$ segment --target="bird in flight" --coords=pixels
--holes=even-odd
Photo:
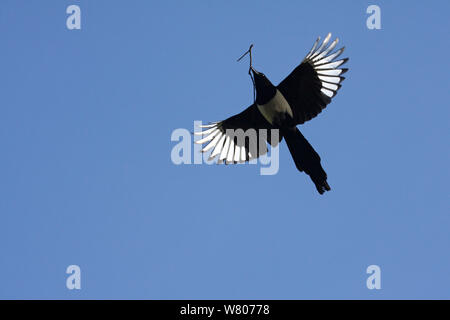
[[[254,103],[242,112],[225,120],[200,126],[206,130],[194,133],[205,137],[195,142],[200,144],[209,143],[201,151],[205,152],[212,149],[210,160],[217,156],[219,162],[232,163],[242,163],[256,158],[268,152],[266,142],[275,147],[284,138],[298,170],[309,175],[320,195],[331,189],[327,181],[327,175],[321,164],[321,158],[296,126],[302,124],[318,115],[331,101],[341,87],[341,82],[345,79],[342,75],[349,69],[340,68],[349,58],[336,59],[344,52],[344,47],[333,52],[339,40],[338,37],[330,44],[331,34],[330,32],[320,44],[320,36],[315,42],[312,48],[301,63],[280,83],[276,87],[263,73],[253,69],[251,53],[252,46],[238,61],[248,53],[250,54],[250,65],[249,72],[254,85]],[[256,137],[255,147],[250,143],[250,139],[239,139],[239,134],[250,132],[257,132]],[[278,130],[278,137],[271,134],[260,134],[262,128],[268,131]]]

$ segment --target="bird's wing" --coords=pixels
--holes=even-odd
[[[279,134],[277,140],[275,135],[273,138],[271,129],[274,129],[271,124],[267,122],[258,110],[255,103],[242,112],[227,119],[222,121],[200,126],[206,130],[199,132],[194,132],[195,135],[201,135],[205,137],[195,142],[199,144],[207,144],[201,151],[206,152],[212,149],[210,160],[218,156],[218,162],[235,163],[240,163],[255,159],[262,155],[267,153],[267,141],[274,147],[283,139]],[[259,129],[267,129],[261,131]]]
[[[320,36],[316,41],[308,54],[300,65],[296,67],[289,76],[284,79],[277,87],[286,99],[293,110],[294,118],[297,124],[301,124],[317,116],[326,106],[336,94],[341,85],[340,83],[345,79],[342,75],[349,69],[344,68],[338,69],[349,59],[347,58],[336,60],[344,51],[344,47],[332,53],[339,40],[337,37],[328,47],[331,36],[331,32],[319,46]]]

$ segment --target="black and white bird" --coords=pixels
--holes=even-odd
[[[209,144],[201,150],[205,152],[212,149],[210,159],[218,156],[218,162],[235,163],[246,162],[268,152],[265,141],[255,154],[251,153],[248,141],[240,142],[231,132],[238,129],[245,131],[253,129],[259,132],[259,129],[279,129],[279,139],[273,142],[270,135],[258,136],[258,139],[263,139],[273,146],[277,145],[284,137],[298,171],[303,171],[310,176],[320,194],[331,189],[327,181],[327,175],[321,165],[321,159],[317,153],[296,126],[317,116],[331,101],[341,87],[341,83],[345,78],[341,76],[349,69],[340,68],[349,58],[337,59],[343,53],[344,47],[333,52],[339,40],[338,37],[330,44],[331,34],[330,32],[320,44],[320,36],[300,65],[295,68],[278,86],[274,86],[268,78],[261,72],[255,70],[251,64],[251,48],[246,52],[250,54],[250,68],[249,72],[252,77],[256,98],[253,104],[244,111],[225,120],[200,126],[207,129],[194,134],[207,136],[195,142],[200,144],[207,143]]]

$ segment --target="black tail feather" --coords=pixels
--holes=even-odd
[[[282,133],[285,139],[296,166],[299,171],[303,171],[308,174],[315,185],[319,193],[322,194],[326,191],[330,191],[331,189],[327,182],[327,175],[320,163],[320,157],[296,126],[291,128],[282,130]]]

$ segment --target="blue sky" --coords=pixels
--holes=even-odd
[[[3,0],[0,6],[0,149],[0,298],[53,299],[333,299],[450,298],[449,164],[449,65],[447,61],[450,5],[449,1],[372,1],[188,1],[83,1],[75,0],[31,1]],[[307,176],[297,171],[284,143],[280,149],[280,169],[277,175],[260,176],[258,166],[174,165],[169,154],[176,143],[170,140],[171,132],[179,127],[193,130],[193,120],[213,121],[227,118],[251,104],[253,98],[247,59],[237,64],[236,59],[254,42],[254,66],[277,84],[303,59],[317,36],[330,32],[342,39],[350,70],[339,94],[322,114],[299,128],[320,154],[333,191],[320,196]],[[382,290],[366,289],[366,268],[373,263],[382,267]],[[65,269],[73,263],[81,267],[82,290],[67,290]],[[72,4],[81,6],[82,30],[66,29],[66,7]],[[366,8],[371,4],[380,5],[382,30],[368,30]]]

